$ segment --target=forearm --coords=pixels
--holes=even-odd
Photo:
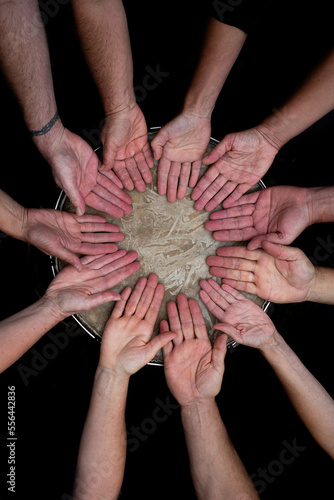
[[[42,298],[35,303],[21,311],[0,322],[0,342],[1,346],[0,373],[7,369],[15,362],[47,332],[62,320],[66,316],[61,316],[53,310],[52,305],[46,298]]]
[[[307,204],[310,209],[311,217],[312,224],[317,223],[334,222],[334,186],[328,186],[324,187],[308,188],[307,191]]]
[[[199,500],[217,500],[223,498],[227,500],[241,497],[245,499],[256,499],[258,496],[238,455],[231,442],[221,418],[216,404],[214,400],[204,405],[193,405],[181,407],[181,415],[189,456],[192,476],[195,489]]]
[[[7,194],[4,191],[0,190],[0,228],[4,233],[17,239],[24,240],[24,233],[23,228],[26,217],[26,209],[18,203]]]
[[[113,371],[103,368],[99,365],[96,372],[90,405],[80,444],[73,496],[74,500],[99,500],[103,498],[110,500],[117,499],[122,485],[126,456],[126,441],[125,410],[128,385],[128,378],[121,378],[115,375]]]
[[[45,30],[41,17],[37,0],[20,0],[8,1],[0,0],[0,20],[1,24],[0,45],[0,60],[5,75],[14,91],[23,110],[24,117],[29,130],[40,130],[55,115],[57,107],[55,100],[49,54]]]
[[[330,268],[322,267],[315,267],[315,275],[312,283],[306,300],[313,302],[315,302],[327,304],[334,305],[334,269]]]
[[[279,149],[291,139],[302,132],[334,108],[334,52],[333,50],[312,73],[308,78],[292,96],[287,102],[269,116],[257,127],[267,138],[273,145]]]
[[[133,86],[133,68],[130,41],[125,11],[121,0],[73,0],[72,3],[79,33],[86,58],[100,93],[105,112],[107,114],[115,113],[136,104]]]
[[[247,37],[245,33],[239,29],[220,22],[211,17],[198,64],[192,81],[185,98],[184,109],[191,111],[204,116],[211,116],[215,103],[233,65],[238,56]]]
[[[292,404],[307,428],[318,443],[330,456],[334,458],[334,403],[332,399],[323,387],[307,369],[278,333],[276,333],[273,341],[270,346],[263,347],[261,352],[272,367],[283,386]]]

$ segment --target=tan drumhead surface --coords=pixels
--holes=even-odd
[[[157,191],[157,161],[152,171],[153,180],[147,187],[144,193],[126,191],[131,197],[133,201],[133,212],[119,220],[87,206],[86,213],[103,215],[108,222],[118,225],[124,236],[124,240],[118,243],[119,248],[129,251],[136,250],[141,267],[137,272],[112,289],[118,293],[128,286],[133,287],[141,276],[148,277],[151,272],[158,274],[159,282],[165,285],[165,293],[162,305],[154,331],[154,335],[158,334],[160,321],[167,318],[166,306],[168,301],[175,300],[178,293],[182,292],[189,298],[195,298],[200,305],[207,327],[210,340],[214,341],[218,333],[212,326],[217,321],[204,305],[199,298],[199,280],[211,278],[206,261],[207,257],[215,254],[217,247],[242,243],[213,241],[211,232],[205,230],[204,224],[209,218],[209,213],[204,210],[199,212],[194,209],[194,202],[190,197],[192,189],[188,188],[186,197],[173,203],[168,202],[166,196],[160,196]],[[101,337],[114,303],[107,303],[92,310],[75,316],[85,328],[95,336]],[[60,209],[71,212],[75,212],[73,206],[65,194],[59,205]],[[246,295],[263,308],[266,302],[255,295]],[[160,351],[151,362],[155,364],[162,364],[164,359]],[[216,145],[216,141],[211,140],[207,152]],[[65,263],[56,262],[56,268],[61,269]],[[202,176],[208,166],[202,165],[201,170]],[[261,189],[261,185],[255,185],[253,190]],[[149,133],[149,139],[154,138],[154,133]],[[217,282],[221,282],[220,278],[215,278]]]

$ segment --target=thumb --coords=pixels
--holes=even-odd
[[[227,349],[227,340],[228,336],[224,333],[220,334],[220,336],[219,334],[214,343],[212,354],[212,362],[215,368],[220,371],[220,372],[224,370],[224,361]]]
[[[277,233],[267,233],[269,234],[264,234],[255,236],[248,244],[247,247],[248,250],[254,250],[258,249],[263,248],[263,243],[266,241],[272,242],[278,244],[283,241],[282,240],[282,236]]]
[[[214,328],[228,335],[233,338],[236,342],[241,343],[242,343],[242,336],[241,336],[239,331],[233,326],[227,323],[218,323],[214,325]]]
[[[296,248],[282,245],[280,244],[274,243],[270,241],[265,240],[262,242],[262,246],[263,250],[270,255],[275,258],[282,260],[295,260],[297,256],[296,257],[296,253],[299,251]]]
[[[168,343],[176,337],[176,333],[168,331],[169,332],[163,332],[154,337],[146,346],[145,349],[147,355],[148,363],[151,359],[155,358],[154,357],[160,349],[164,348]]]
[[[214,163],[222,156],[228,151],[229,151],[231,147],[230,140],[230,135],[228,135],[221,141],[220,141],[218,145],[214,147],[210,153],[205,157],[202,159],[202,163],[208,165]]]
[[[58,253],[57,251],[57,257],[58,257],[63,260],[74,266],[77,270],[79,272],[82,270],[83,266],[81,261],[77,255],[63,247],[62,247]]]
[[[153,151],[154,157],[155,160],[159,160],[162,156],[163,150],[163,148],[166,143],[168,139],[168,134],[165,130],[165,127],[162,127],[151,142],[151,147]]]

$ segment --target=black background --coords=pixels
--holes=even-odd
[[[7,492],[5,475],[8,471],[6,442],[7,426],[5,417],[0,421],[0,498],[66,499],[70,495],[80,437],[88,406],[94,374],[99,354],[99,344],[85,333],[78,333],[38,372],[28,377],[26,386],[18,370],[19,365],[32,368],[33,353],[29,351],[0,377],[0,416],[6,417],[7,385],[16,385],[17,466],[15,495]],[[332,488],[332,462],[313,440],[295,413],[273,372],[257,351],[240,346],[232,353],[228,353],[222,390],[217,399],[228,432],[248,471],[258,481],[259,468],[281,471],[261,484],[261,499],[301,498],[307,494],[316,498],[327,498]],[[273,1],[262,13],[255,31],[251,33],[217,102],[212,121],[212,136],[219,140],[228,132],[245,129],[256,124],[287,98],[332,45],[332,20],[328,3],[297,0],[293,2]],[[143,2],[125,2],[133,50],[135,86],[141,86],[148,67],[155,69],[157,65],[169,75],[139,103],[146,117],[148,127],[163,125],[179,111],[194,66],[205,22],[204,1],[172,0],[163,3],[150,0]],[[71,6],[67,2],[45,17],[53,68],[55,90],[60,114],[66,127],[87,139],[94,136],[103,118],[103,110],[95,87],[82,55],[71,13]],[[149,499],[195,499],[188,468],[188,461],[178,409],[174,409],[165,421],[157,424],[151,434],[129,451],[122,494],[123,499],[142,497]],[[60,191],[54,183],[50,169],[31,142],[15,98],[1,78],[1,188],[26,207],[54,207]],[[333,393],[332,360],[333,334],[332,307],[313,303],[272,305],[269,312],[278,329],[308,368],[329,392]],[[265,185],[287,184],[301,186],[332,185],[334,179],[332,154],[334,119],[331,113],[282,149],[264,179]],[[49,258],[34,248],[2,235],[0,242],[1,274],[1,318],[5,318],[35,301],[42,295],[52,278]],[[127,410],[127,427],[146,425],[160,401],[173,401],[166,385],[162,367],[147,366],[131,378]],[[319,224],[309,228],[293,243],[320,264],[333,267],[333,252],[324,250],[321,242],[334,240],[333,224]],[[285,446],[284,441],[304,448],[292,463],[281,469],[277,462]],[[39,354],[52,342],[47,334],[34,347]],[[64,331],[65,323],[72,325],[73,318],[53,328],[54,335]]]

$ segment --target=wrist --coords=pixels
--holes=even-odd
[[[266,357],[269,353],[274,352],[280,350],[281,346],[286,343],[285,342],[283,338],[276,329],[275,329],[273,333],[267,341],[265,342],[259,347],[259,351]]]
[[[103,377],[107,381],[114,383],[120,386],[127,386],[129,382],[130,376],[127,374],[118,370],[114,367],[102,363],[100,358],[96,371],[96,377]]]
[[[121,101],[104,103],[105,116],[106,118],[129,113],[138,106],[133,89],[125,95]]]
[[[315,223],[332,222],[334,219],[334,189],[333,185],[328,187],[316,187],[307,189],[307,206],[310,212],[310,225]]]
[[[182,114],[193,116],[197,118],[208,120],[210,121],[215,105],[215,99],[212,103],[212,97],[206,96],[200,96],[202,95],[195,96],[189,95],[191,96],[186,96],[182,109]]]
[[[216,402],[214,396],[209,398],[198,399],[182,404],[180,404],[181,413],[188,414],[193,414],[194,412],[199,413],[205,412],[210,412],[212,408],[216,406]]]
[[[53,151],[58,145],[61,141],[64,135],[65,129],[64,125],[62,123],[60,117],[58,119],[51,129],[46,133],[42,135],[37,136],[33,136],[33,141],[35,145],[40,152],[47,161],[52,157]]]

